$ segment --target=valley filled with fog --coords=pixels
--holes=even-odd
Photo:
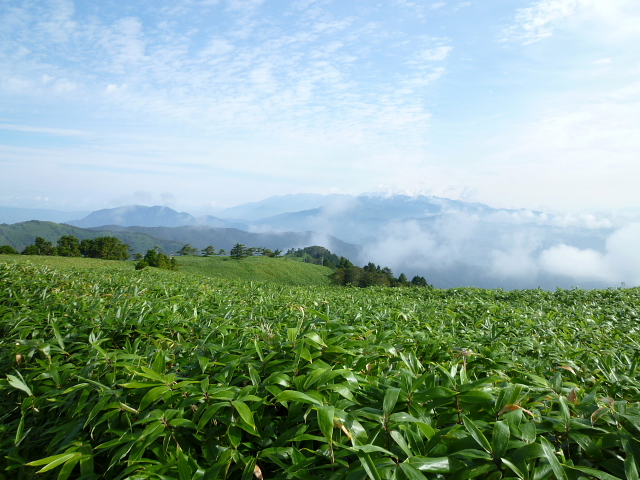
[[[635,217],[608,217],[591,214],[553,214],[525,209],[498,209],[482,204],[431,196],[381,195],[334,195],[296,194],[279,196],[216,211],[211,215],[196,216],[164,206],[126,206],[90,212],[52,212],[23,209],[0,208],[0,222],[34,219],[52,220],[82,228],[139,232],[169,241],[190,243],[199,249],[216,242],[219,248],[237,242],[283,249],[320,245],[360,265],[370,262],[391,268],[395,275],[423,276],[434,286],[444,288],[468,286],[511,289],[532,288],[601,288],[640,285],[640,256],[637,246],[640,241],[640,224]]]

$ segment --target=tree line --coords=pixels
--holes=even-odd
[[[350,261],[344,257],[340,257],[337,267],[331,277],[332,282],[337,285],[346,286],[352,286],[364,288],[372,286],[408,287],[412,286],[419,287],[431,287],[427,282],[425,278],[421,276],[414,276],[410,282],[403,272],[396,278],[389,267],[381,267],[370,262],[363,267],[356,266]]]
[[[403,272],[396,278],[391,269],[370,262],[363,267],[357,266],[344,257],[340,257],[321,246],[312,246],[303,248],[291,248],[285,253],[287,257],[301,258],[303,262],[326,266],[334,270],[330,277],[335,285],[363,287],[375,286],[406,287],[412,286],[421,287],[430,287],[425,278],[416,275],[409,281]],[[26,247],[21,254],[26,255],[47,255],[95,258],[111,260],[127,260],[132,256],[130,247],[117,238],[108,236],[80,241],[72,235],[63,235],[55,245],[41,237],[36,237],[35,243]],[[153,267],[171,270],[178,270],[178,263],[176,259],[163,253],[159,246],[147,251],[145,255],[133,254],[136,270]],[[262,247],[247,247],[243,244],[237,242],[229,252],[230,259],[239,260],[252,256],[280,257],[282,253],[279,249],[273,250]],[[177,253],[183,256],[200,254],[205,257],[216,255],[227,255],[223,248],[218,251],[211,245],[200,250],[186,243]],[[0,246],[0,254],[20,254],[16,249],[8,245]]]
[[[56,246],[42,237],[36,237],[34,244],[27,245],[23,251],[19,252],[13,247],[6,245],[0,247],[0,253],[31,255],[77,257],[97,258],[109,260],[127,260],[130,256],[130,249],[129,245],[125,244],[118,238],[109,236],[99,237],[92,239],[85,239],[81,241],[71,235],[64,235],[58,239]]]
[[[52,256],[94,258],[108,260],[127,260],[132,257],[130,245],[124,243],[118,238],[110,236],[97,237],[93,239],[85,239],[81,241],[72,235],[65,235],[59,238],[56,245],[42,237],[36,237],[35,242],[29,245],[21,252],[9,245],[0,246],[0,254],[12,254]],[[147,251],[144,257],[140,254],[135,254],[134,257],[137,261],[135,268],[139,270],[149,266],[177,271],[178,265],[177,261],[161,252],[160,248],[156,247]]]

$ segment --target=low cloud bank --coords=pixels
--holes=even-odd
[[[429,221],[412,220],[389,223],[373,240],[365,244],[360,260],[388,266],[397,274],[422,275],[437,287],[452,287],[466,285],[494,288],[523,288],[616,287],[624,283],[628,286],[640,285],[640,223],[630,224],[617,229],[602,228],[611,225],[591,218],[580,227],[558,227],[533,223],[513,224],[489,222],[474,216],[453,215]]]

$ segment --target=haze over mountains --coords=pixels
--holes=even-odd
[[[66,223],[79,227],[109,229],[120,232],[141,233],[168,241],[189,243],[198,248],[205,248],[205,238],[216,238],[217,248],[223,248],[220,242],[236,241],[252,246],[283,248],[294,246],[321,245],[360,264],[370,261],[391,268],[397,274],[425,276],[429,282],[439,287],[471,286],[512,288],[599,287],[640,284],[640,259],[635,248],[640,238],[640,226],[634,223],[615,225],[609,220],[590,215],[554,215],[523,209],[495,209],[486,205],[430,196],[376,195],[359,196],[298,194],[274,197],[217,211],[215,216],[198,217],[166,207],[129,206],[97,211]],[[254,241],[268,242],[253,246]]]

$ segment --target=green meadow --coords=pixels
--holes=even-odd
[[[133,263],[69,258],[0,255],[0,478],[11,479],[353,479],[569,479],[637,479],[640,462],[639,289],[525,291],[374,287],[362,289],[328,285],[327,269],[283,259],[251,258],[239,261],[222,258],[181,257],[179,271],[133,270]]]

